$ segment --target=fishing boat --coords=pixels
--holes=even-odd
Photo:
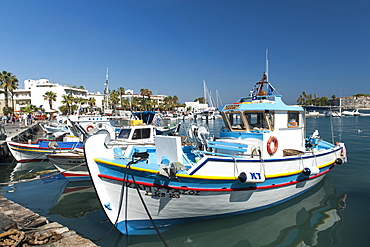
[[[170,136],[178,135],[179,132],[181,127],[181,122],[173,125],[169,124],[166,126],[158,126],[154,129],[156,129],[156,134],[159,135],[172,135]]]
[[[46,154],[57,153],[64,153],[70,151],[71,149],[78,148],[80,149],[83,148],[83,143],[79,141],[79,137],[66,136],[64,141],[60,141],[39,139],[34,142],[30,141],[26,143],[13,141],[11,140],[7,140],[7,144],[10,151],[15,159],[19,162],[28,162],[38,160],[47,160]]]
[[[64,177],[73,180],[90,180],[90,176],[88,172],[83,151],[83,149],[77,149],[73,149],[67,152],[51,153],[46,155],[47,159],[53,164]]]
[[[130,235],[157,233],[172,226],[184,223],[243,214],[267,208],[289,200],[307,191],[319,183],[332,168],[347,161],[344,143],[335,144],[322,140],[317,130],[306,138],[304,112],[303,107],[286,105],[282,100],[281,95],[273,95],[274,89],[265,74],[248,96],[234,103],[223,106],[220,111],[225,125],[220,131],[219,138],[212,137],[205,125],[199,126],[189,126],[185,142],[181,136],[156,136],[154,145],[144,146],[130,145],[118,155],[115,148],[105,144],[105,136],[97,134],[86,139],[84,149],[87,165],[99,199],[109,219],[121,233]]]

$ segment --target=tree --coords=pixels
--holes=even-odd
[[[90,108],[90,112],[94,111],[93,110],[93,106],[94,107],[96,103],[96,99],[92,97],[90,97],[87,101],[88,105],[89,103]]]
[[[118,91],[118,93],[120,97],[120,103],[121,105],[119,106],[123,107],[122,95],[125,95],[125,89],[123,87],[119,87],[117,93]]]
[[[50,109],[50,110],[54,109],[52,108],[53,106],[53,101],[56,101],[57,98],[57,94],[51,91],[47,91],[43,96],[44,100],[48,101]]]
[[[80,106],[85,103],[86,99],[81,97],[75,97],[73,100],[73,102],[77,104],[76,108],[74,109],[73,110],[73,111],[78,110],[78,111],[80,110]]]
[[[110,107],[110,108],[115,109],[117,108],[117,105],[120,101],[119,95],[117,91],[116,90],[112,90],[109,96],[109,102],[111,106]]]
[[[34,113],[38,111],[40,109],[34,105],[30,104],[28,104],[24,107],[21,107],[21,111],[27,113]]]
[[[205,104],[205,98],[203,97],[202,97],[195,99],[194,102],[199,102],[201,104]]]
[[[148,89],[140,89],[140,93],[142,96],[142,107],[146,108],[147,105],[151,106],[150,105],[150,100],[151,102],[150,96],[152,95],[152,91]],[[147,99],[144,98],[147,97]]]
[[[0,74],[0,78],[1,88],[5,91],[3,91],[5,98],[5,106],[3,111],[5,116],[9,114],[9,91],[11,94],[13,99],[13,90],[17,89],[18,87],[18,83],[17,85],[18,80],[15,75],[14,75],[11,73],[4,70]]]
[[[63,101],[62,99],[61,103],[66,105],[67,109],[67,113],[70,114],[71,114],[71,107],[74,101],[74,97],[72,95],[68,94],[64,95],[62,95]]]

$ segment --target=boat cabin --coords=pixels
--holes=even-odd
[[[302,107],[286,105],[281,99],[281,95],[266,95],[256,96],[257,95],[240,99],[237,103],[225,105],[221,110],[221,114],[224,122],[224,126],[221,130],[220,136],[220,140],[238,142],[249,145],[247,153],[251,155],[256,154],[263,157],[269,157],[273,156],[277,158],[286,155],[286,150],[299,147],[299,151],[305,151],[304,110]]]
[[[122,127],[118,134],[116,138],[117,141],[123,141],[131,143],[146,144],[154,144],[155,135],[156,135],[154,126],[150,125],[132,125],[128,126]]]

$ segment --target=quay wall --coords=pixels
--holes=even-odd
[[[74,231],[56,222],[49,222],[48,219],[35,213],[12,201],[5,198],[0,195],[0,246],[48,246],[52,247],[73,246],[93,247],[97,246],[91,240],[81,237]]]

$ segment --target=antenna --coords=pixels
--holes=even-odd
[[[108,85],[108,68],[107,66],[106,75],[106,85]]]

